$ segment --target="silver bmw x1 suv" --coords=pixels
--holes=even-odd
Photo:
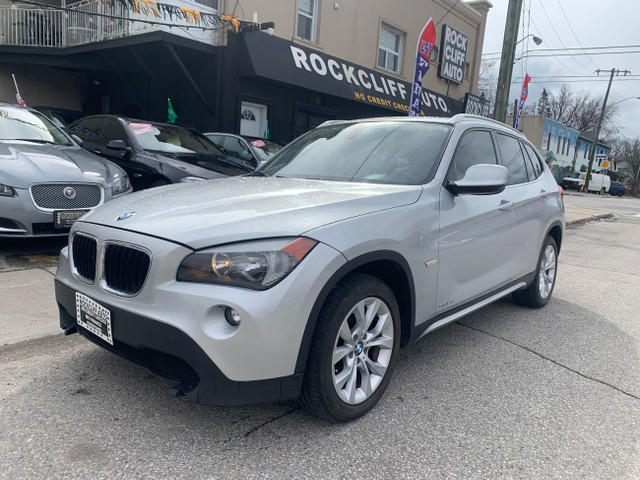
[[[517,131],[495,121],[460,114],[451,118],[392,118],[329,122],[297,139],[249,176],[174,185],[141,192],[105,204],[76,222],[61,255],[55,283],[62,329],[68,334],[78,332],[91,341],[177,383],[169,392],[199,403],[220,406],[299,399],[308,410],[330,420],[347,421],[367,413],[385,393],[400,349],[430,332],[511,293],[517,303],[542,308],[551,298],[565,223],[561,191],[534,147]]]

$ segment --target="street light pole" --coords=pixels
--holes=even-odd
[[[494,110],[494,119],[505,122],[507,106],[514,62],[520,16],[522,8],[523,0],[509,0],[509,3],[505,27],[500,65]]]

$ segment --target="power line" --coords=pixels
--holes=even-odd
[[[640,50],[634,50],[632,51],[625,51],[603,52],[580,53],[578,52],[572,53],[568,52],[564,53],[555,53],[549,52],[552,56],[557,57],[564,57],[568,56],[573,57],[579,56],[600,55],[613,55],[636,54],[640,54]],[[549,55],[543,52],[539,53],[539,50],[535,50],[535,53],[531,53],[521,58],[539,58],[548,57]],[[493,58],[484,58],[487,60],[491,60]]]
[[[572,33],[578,44],[582,49],[584,52],[584,49],[581,44],[575,33],[567,16],[563,8],[560,0],[556,0],[560,8],[569,28]],[[596,66],[596,68],[600,68],[599,67],[589,56],[589,60],[590,60],[592,64]]]
[[[553,48],[538,48],[534,51],[539,52],[563,52],[575,50],[608,50],[636,48],[640,48],[640,44],[634,44],[632,45],[617,45],[603,46],[581,47],[575,47]],[[483,53],[483,56],[488,55],[486,56],[500,55],[502,52],[489,52],[487,53]]]

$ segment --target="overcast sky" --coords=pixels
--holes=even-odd
[[[622,126],[619,133],[630,138],[640,137],[640,99],[624,99],[640,96],[640,5],[637,0],[524,0],[524,11],[521,17],[518,40],[530,33],[543,39],[543,43],[537,47],[530,37],[517,45],[516,57],[526,57],[515,62],[510,97],[511,105],[514,99],[519,97],[525,72],[532,76],[527,103],[536,102],[544,88],[551,92],[559,91],[563,81],[575,91],[588,90],[595,96],[604,97],[611,69],[629,70],[633,76],[618,76],[614,78],[608,101],[608,105],[624,100],[618,104],[619,114],[616,122]],[[490,0],[494,7],[489,11],[483,50],[483,58],[497,58],[496,70],[499,64],[499,56],[488,54],[501,52],[508,4],[508,0]],[[638,53],[593,55],[588,47],[632,46],[636,48],[626,48]],[[584,48],[591,54],[585,55],[578,50],[569,50],[579,55],[565,56],[566,51],[536,52],[545,49],[564,49],[573,47]],[[596,69],[607,70],[600,73],[600,77],[582,78],[576,77],[593,76]],[[622,51],[626,49],[603,49],[599,52]],[[542,57],[527,57],[527,47],[530,55],[545,55]]]

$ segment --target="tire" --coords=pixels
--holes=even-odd
[[[539,258],[534,280],[529,286],[522,290],[516,291],[512,295],[516,303],[533,308],[540,308],[547,304],[551,297],[555,284],[557,268],[557,263],[558,251],[556,242],[551,236],[547,236],[543,244]]]
[[[601,195],[604,195],[606,192],[605,188],[604,187],[600,190],[599,194]]]
[[[311,413],[325,419],[337,422],[345,422],[358,418],[372,409],[382,396],[387,387],[395,367],[400,343],[400,315],[396,299],[388,286],[376,277],[352,272],[334,287],[321,309],[314,333],[307,363],[300,400],[303,406]]]

